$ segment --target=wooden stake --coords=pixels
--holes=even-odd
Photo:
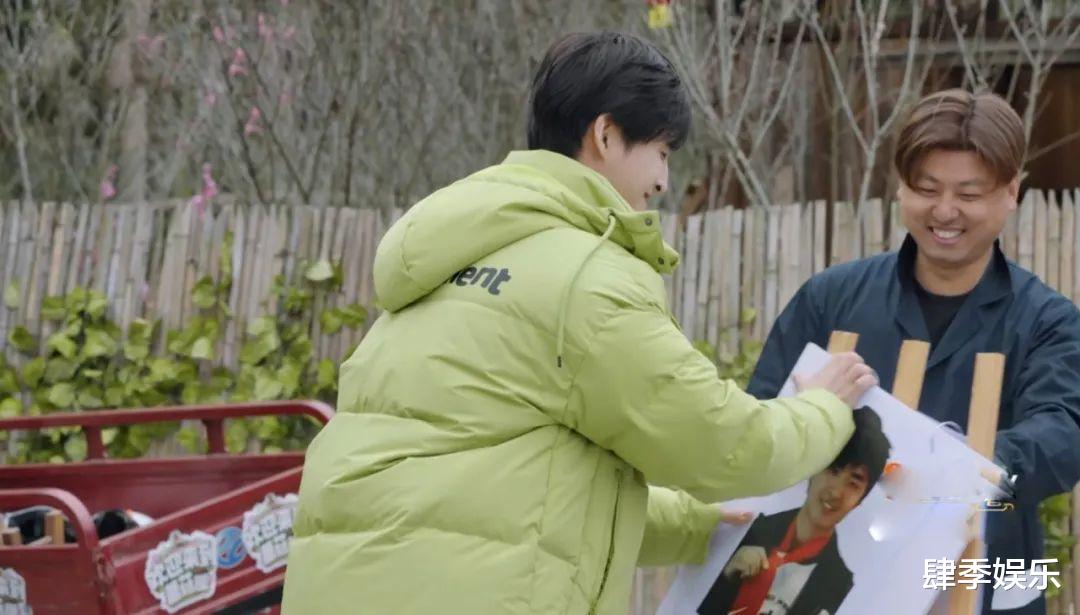
[[[837,330],[832,332],[828,346],[828,353],[835,354],[854,351],[858,340],[858,334],[850,332]]]
[[[1005,364],[1005,355],[998,353],[977,353],[976,358],[968,422],[968,444],[972,449],[988,458],[992,458],[994,444],[999,416],[1000,398]],[[949,613],[953,615],[974,615],[978,604],[979,592],[967,586],[957,586],[950,589]],[[960,559],[980,559],[984,551],[983,539],[979,538],[969,543]],[[976,512],[975,526],[982,528],[982,512]]]
[[[930,344],[924,341],[914,340],[906,340],[901,344],[900,352],[892,389],[893,396],[913,410],[917,410],[924,380],[925,371],[930,351]]]

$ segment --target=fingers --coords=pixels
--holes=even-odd
[[[748,523],[753,518],[753,514],[749,512],[742,512],[728,511],[721,509],[721,522],[737,525],[742,525]]]

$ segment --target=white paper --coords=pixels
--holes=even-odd
[[[880,416],[882,428],[892,447],[887,461],[900,463],[907,477],[903,494],[890,491],[887,499],[885,482],[880,482],[836,525],[835,536],[840,559],[853,576],[853,584],[836,613],[829,615],[901,614],[926,613],[941,590],[924,588],[925,560],[946,558],[955,561],[962,553],[967,537],[966,523],[972,509],[970,504],[997,497],[998,491],[980,475],[982,471],[995,469],[993,464],[969,448],[954,431],[909,408],[876,386],[861,399],[858,407],[870,407]],[[697,615],[699,606],[748,531],[749,526],[722,525],[714,532],[707,561],[702,566],[682,566],[657,615]],[[726,509],[770,515],[801,508],[807,499],[808,480],[779,493],[725,503]],[[827,351],[809,344],[792,372],[811,376],[830,360]],[[775,579],[772,586],[780,606],[768,601],[760,613],[783,615],[795,596]],[[790,378],[780,397],[795,394]],[[796,594],[804,583],[789,581]],[[777,580],[781,579],[780,571],[794,564],[786,564],[777,570]]]

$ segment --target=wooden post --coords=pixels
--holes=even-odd
[[[1005,363],[1005,355],[998,353],[977,353],[976,358],[968,422],[968,444],[972,449],[988,458],[992,458],[999,416],[1000,399]],[[979,590],[958,586],[950,589],[949,611],[950,615],[973,615],[978,605]],[[980,537],[969,543],[960,559],[980,559],[984,551],[984,545]],[[982,528],[982,512],[976,512],[975,526]]]
[[[45,534],[50,538],[52,545],[62,545],[65,543],[64,532],[64,517],[62,513],[56,510],[46,513],[45,524]]]
[[[0,543],[4,546],[18,546],[22,545],[22,536],[20,531],[16,528],[9,528],[0,532]]]
[[[858,340],[858,334],[850,332],[837,330],[832,332],[828,345],[828,352],[834,354],[854,351]]]
[[[901,345],[900,352],[892,389],[893,396],[913,410],[917,410],[924,380],[925,370],[931,348],[928,342],[916,340],[906,340]]]

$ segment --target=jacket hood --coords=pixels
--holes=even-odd
[[[669,273],[678,265],[678,253],[663,241],[658,212],[635,212],[605,177],[573,159],[545,150],[513,151],[503,163],[484,169],[436,192],[415,205],[389,229],[378,246],[374,266],[374,282],[378,307],[394,313],[434,291],[455,273],[505,246],[552,228],[571,227],[606,237],[644,261],[659,273]]]

